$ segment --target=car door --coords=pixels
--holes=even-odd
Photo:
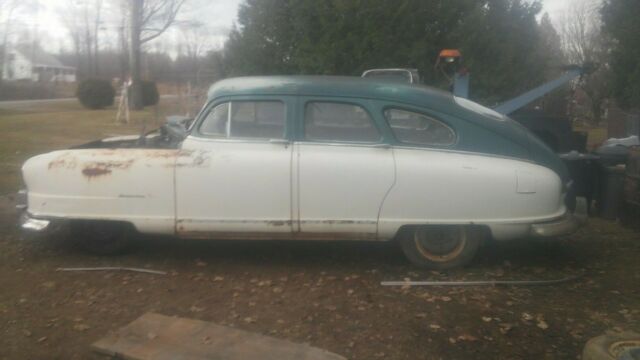
[[[176,232],[184,237],[256,238],[263,237],[268,238],[289,237],[292,230],[291,219],[291,173],[292,151],[287,125],[294,102],[290,97],[260,97],[256,98],[224,99],[214,102],[204,110],[189,136],[184,142],[176,166]]]
[[[310,237],[345,239],[376,239],[378,214],[385,196],[394,183],[394,167],[393,150],[383,143],[383,137],[372,113],[367,108],[368,100],[302,97],[299,102],[299,125],[295,147],[297,192],[298,216],[297,231]]]

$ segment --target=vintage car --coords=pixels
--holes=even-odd
[[[440,269],[464,265],[472,259],[483,239],[507,240],[529,237],[552,237],[570,233],[578,227],[578,220],[565,204],[570,182],[565,165],[547,146],[518,123],[481,105],[429,87],[350,77],[303,76],[239,77],[217,82],[210,88],[206,105],[187,127],[176,121],[139,137],[112,138],[33,157],[22,168],[28,203],[21,225],[26,229],[41,231],[65,223],[85,247],[99,253],[121,252],[135,233],[174,235],[178,238],[229,239],[346,240],[383,241],[397,239],[408,259],[419,266]]]

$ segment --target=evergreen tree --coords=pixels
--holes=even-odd
[[[613,76],[612,83],[613,94],[621,107],[640,109],[640,22],[638,18],[640,11],[640,0],[607,0],[604,5],[602,10],[603,32],[613,40],[610,55],[610,63]]]
[[[427,84],[448,88],[446,81],[433,67],[438,54],[444,48],[457,48],[461,50],[466,64],[472,73],[471,97],[490,105],[510,98],[544,81],[552,57],[540,49],[540,27],[535,19],[541,8],[540,1],[508,0],[393,0],[248,0],[239,8],[238,27],[233,30],[225,47],[225,67],[230,75],[306,74],[359,75],[368,68],[393,67],[417,68]]]

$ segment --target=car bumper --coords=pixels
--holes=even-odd
[[[576,202],[576,210],[572,213],[568,212],[560,218],[552,221],[541,223],[536,223],[531,225],[530,232],[532,236],[540,238],[556,237],[570,234],[574,232],[586,222],[587,216],[586,200],[583,198],[578,198]]]
[[[20,226],[22,230],[29,232],[34,232],[39,233],[47,231],[50,227],[51,221],[43,219],[38,219],[31,216],[25,211],[20,218]]]
[[[570,234],[576,231],[581,226],[581,221],[577,217],[572,214],[567,214],[559,219],[554,221],[536,224],[531,224],[531,235],[535,237],[544,238],[561,236]]]

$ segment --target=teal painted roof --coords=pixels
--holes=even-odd
[[[381,99],[417,104],[439,111],[447,112],[456,106],[450,93],[434,88],[426,86],[388,82],[367,78],[340,76],[257,76],[255,77],[241,77],[222,80],[212,85],[208,93],[208,98],[211,99],[223,96],[244,95],[297,95],[320,96],[351,97]]]
[[[336,76],[257,76],[232,78],[219,81],[211,86],[208,93],[209,100],[225,96],[278,95],[319,96],[366,98],[390,101],[414,105],[452,116],[485,129],[524,147],[529,153],[526,157],[551,168],[558,172],[562,178],[567,178],[566,168],[555,154],[534,135],[521,125],[510,119],[478,104],[462,99],[457,100],[448,92],[422,85],[385,82],[378,79]],[[514,152],[490,137],[483,138],[478,128],[465,131],[456,147],[464,150],[503,155],[508,155]]]

